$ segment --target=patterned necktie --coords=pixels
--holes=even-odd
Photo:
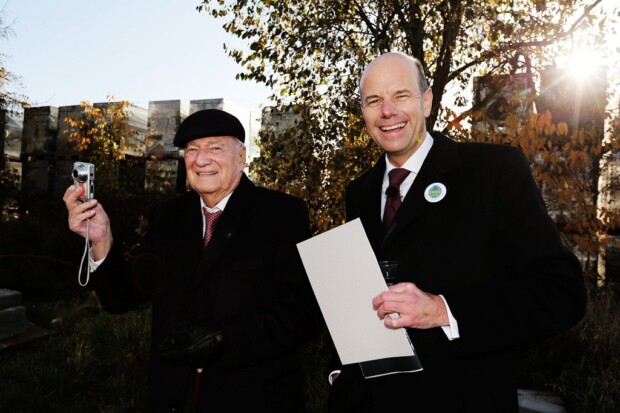
[[[383,219],[384,227],[386,234],[389,229],[395,216],[397,211],[401,204],[400,186],[410,172],[409,170],[402,168],[395,168],[389,172],[389,185],[385,192],[387,196]]]
[[[223,211],[219,210],[214,212],[209,212],[206,207],[203,207],[203,213],[205,217],[205,227],[204,242],[204,246],[206,247],[213,233],[215,227]]]

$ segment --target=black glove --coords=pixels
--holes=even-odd
[[[200,323],[181,323],[171,331],[169,336],[162,341],[159,346],[161,357],[163,361],[181,364],[187,364],[196,367],[203,367],[220,358],[223,352],[223,335],[221,330],[211,328]]]

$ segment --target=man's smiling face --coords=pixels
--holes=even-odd
[[[223,137],[210,137],[195,139],[186,144],[184,159],[188,183],[201,197],[209,207],[214,207],[218,202],[235,189],[239,182],[245,163],[245,146],[237,139],[233,137],[221,136]]]
[[[387,152],[390,162],[396,166],[400,166],[417,150],[423,139],[426,131],[425,120],[430,114],[432,103],[432,93],[429,88],[424,92],[420,91],[418,70],[414,63],[399,55],[385,55],[376,59],[368,65],[362,77],[360,88],[363,116],[368,132],[376,143]]]

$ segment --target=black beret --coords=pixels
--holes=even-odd
[[[217,109],[208,109],[198,111],[190,115],[180,124],[172,144],[178,147],[183,147],[191,140],[207,137],[228,136],[235,137],[244,143],[245,138],[245,131],[243,126],[239,120],[234,116],[224,111]]]

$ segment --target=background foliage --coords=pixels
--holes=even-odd
[[[131,138],[139,133],[135,130],[130,128],[128,124],[128,110],[130,103],[125,100],[115,102],[111,95],[106,105],[95,106],[86,101],[81,102],[83,113],[80,118],[68,117],[62,120],[69,126],[67,139],[75,145],[75,149],[82,159],[96,165],[96,177],[97,189],[106,194],[117,193],[122,190],[119,179],[120,162],[126,158],[125,153],[132,149]]]
[[[529,88],[536,90],[536,81],[541,71],[555,64],[555,60],[577,48],[595,47],[603,43],[606,34],[615,34],[619,16],[606,14],[600,7],[602,0],[552,1],[517,0],[475,1],[445,0],[433,2],[379,0],[368,3],[354,0],[337,1],[247,0],[230,2],[206,0],[197,8],[222,21],[224,29],[246,42],[249,50],[224,47],[242,69],[237,78],[257,81],[273,88],[273,107],[263,115],[263,124],[278,121],[280,126],[261,130],[259,144],[262,156],[251,165],[253,175],[261,184],[283,190],[304,198],[308,204],[315,233],[319,233],[344,222],[344,188],[349,181],[371,166],[380,154],[365,132],[359,107],[358,84],[364,66],[375,56],[388,51],[400,51],[416,57],[422,62],[433,93],[433,109],[427,123],[428,129],[440,129],[456,140],[496,142],[520,147],[530,159],[534,174],[552,207],[560,212],[560,228],[567,243],[583,256],[584,269],[590,278],[597,278],[597,256],[612,241],[608,234],[620,226],[617,214],[597,208],[600,162],[606,154],[615,153],[620,147],[617,129],[604,143],[602,129],[583,127],[578,130],[557,122],[541,111],[538,118],[506,120],[504,130],[478,131],[469,127],[479,119],[486,100],[472,101],[469,91],[475,76],[483,80],[518,74],[527,74]],[[531,107],[536,96],[534,92],[527,105]]]
[[[0,52],[0,111],[19,111],[25,106],[29,105],[28,99],[19,92],[20,84],[20,78],[5,67],[5,55]],[[14,34],[11,23],[7,21],[5,7],[0,10],[0,40],[4,40],[10,37]]]

